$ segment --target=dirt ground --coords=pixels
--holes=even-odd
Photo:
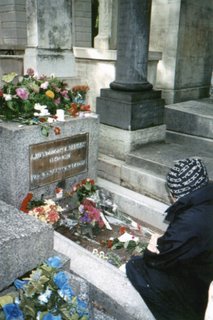
[[[107,261],[118,267],[123,264],[127,262],[132,255],[139,255],[143,253],[136,252],[134,248],[128,249],[123,248],[115,249],[110,248],[112,243],[112,239],[117,239],[124,231],[130,234],[134,237],[138,237],[141,245],[145,248],[151,236],[150,232],[155,232],[159,231],[142,222],[134,220],[135,222],[141,226],[137,229],[133,228],[122,222],[119,225],[110,223],[112,230],[107,230],[106,228],[99,230],[99,232],[91,232],[91,230],[82,230],[78,224],[71,229],[64,225],[56,227],[56,231],[78,244],[92,253],[99,255],[101,251],[102,258],[104,258],[103,251]]]

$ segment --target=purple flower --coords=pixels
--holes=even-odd
[[[60,257],[56,256],[52,257],[51,257],[47,259],[46,264],[51,267],[55,268],[59,268],[62,267],[62,262]]]
[[[23,100],[27,100],[29,95],[28,91],[24,88],[17,88],[16,91],[17,96],[21,99]]]
[[[5,315],[5,319],[8,320],[24,320],[24,317],[22,312],[17,304],[13,304],[11,303],[12,304],[7,304],[3,306],[3,310]]]
[[[59,315],[55,316],[50,313],[48,313],[44,315],[42,319],[43,320],[61,320],[61,318],[62,320],[61,315]]]
[[[58,272],[56,275],[55,274],[53,279],[54,281],[54,282],[60,290],[65,284],[67,284],[69,279],[68,278],[67,274],[63,271]]]

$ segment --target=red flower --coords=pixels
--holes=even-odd
[[[0,97],[3,97],[3,92],[4,91],[0,90]]]
[[[23,200],[21,204],[20,210],[26,213],[30,212],[29,211],[27,208],[27,207],[29,203],[32,199],[33,198],[33,194],[32,193],[28,193],[27,195]]]

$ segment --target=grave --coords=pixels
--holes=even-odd
[[[64,191],[69,190],[70,186],[82,179],[89,177],[96,180],[97,170],[98,140],[99,134],[99,120],[98,116],[90,113],[89,117],[78,118],[65,117],[65,121],[55,122],[55,126],[60,127],[61,133],[57,135],[51,129],[48,137],[41,134],[41,128],[39,125],[31,126],[23,125],[13,122],[0,122],[0,143],[1,161],[0,174],[1,178],[0,193],[0,199],[18,208],[28,193],[31,191],[36,198],[45,197],[54,197],[56,186],[63,185]]]

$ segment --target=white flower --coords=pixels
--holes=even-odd
[[[84,205],[81,204],[78,209],[81,214],[85,213],[84,212]]]
[[[35,116],[46,116],[51,114],[49,112],[46,105],[41,105],[38,103],[37,102],[34,106],[34,109],[38,111],[40,111],[40,113],[35,112],[34,115]]]
[[[50,206],[51,205],[56,205],[56,203],[51,199],[45,199],[44,203],[45,201],[45,205],[46,204]]]
[[[38,298],[38,299],[42,305],[43,304],[48,303],[48,301],[52,293],[52,292],[48,287],[44,293],[39,295]]]
[[[6,101],[8,101],[12,100],[12,95],[10,94],[3,94],[3,98],[4,97]]]
[[[35,103],[34,108],[35,110],[39,110],[39,111],[43,109],[43,106],[38,103]]]

